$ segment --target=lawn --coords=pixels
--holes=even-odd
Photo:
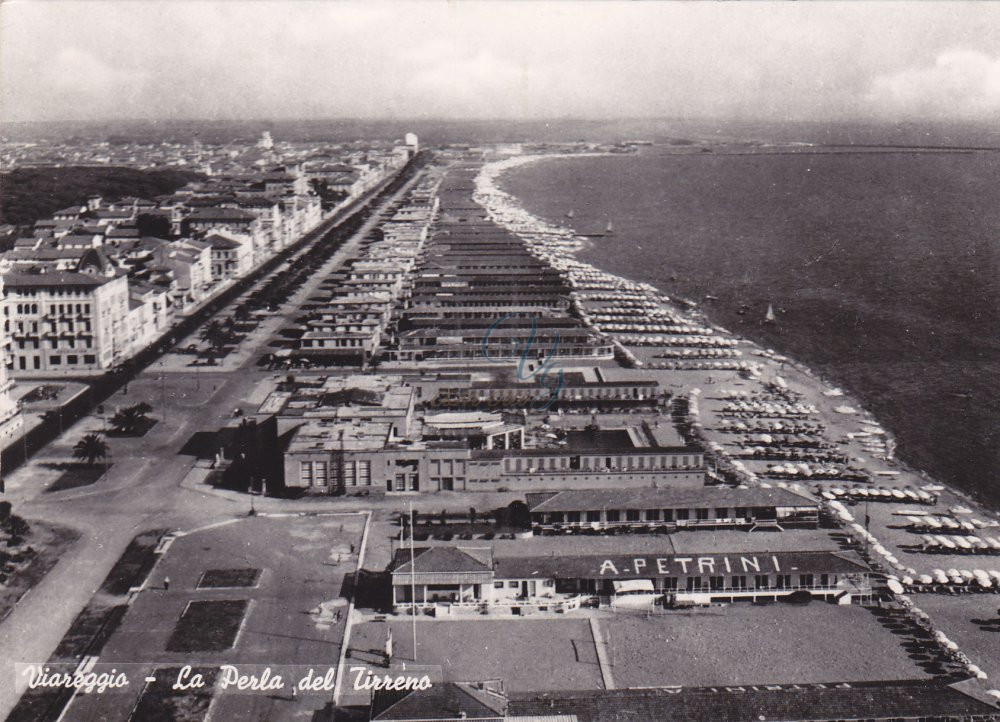
[[[155,673],[156,681],[147,683],[130,719],[136,722],[204,722],[212,699],[216,668],[192,668],[190,679],[196,674],[201,674],[206,683],[206,687],[180,691],[170,689],[180,673],[180,667],[158,668]]]
[[[238,634],[249,600],[211,600],[190,602],[175,626],[166,648],[168,652],[183,652],[222,651],[232,647]]]
[[[236,569],[211,569],[204,572],[196,587],[200,589],[209,588],[226,588],[249,587],[255,586],[260,574],[260,570],[253,568],[240,568]]]
[[[98,465],[78,464],[62,464],[63,471],[57,479],[46,489],[47,493],[60,491],[92,485],[101,478],[111,466],[110,462],[106,464],[102,463]]]
[[[58,561],[60,557],[80,536],[76,531],[32,519],[29,523],[30,531],[20,545],[12,547],[6,545],[6,537],[0,533],[0,543],[3,547],[0,551],[0,622],[4,619],[25,593],[41,580]]]

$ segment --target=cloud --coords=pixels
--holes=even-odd
[[[988,119],[1000,114],[1000,56],[993,57],[983,52],[959,49],[946,51],[938,55],[933,65],[909,69],[875,78],[866,99],[876,113],[896,117]]]

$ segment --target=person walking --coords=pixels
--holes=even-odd
[[[171,581],[169,577],[165,577],[163,583],[164,590],[169,590]]]

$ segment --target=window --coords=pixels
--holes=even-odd
[[[345,461],[342,466],[344,485],[353,487],[357,485],[357,480],[356,476],[355,463],[352,461]]]
[[[650,509],[646,511],[646,521],[660,521],[660,509]]]
[[[626,511],[626,520],[631,522],[635,522],[640,521],[640,511],[638,510],[631,509]]]
[[[709,518],[709,509],[696,509],[696,520],[703,521]]]
[[[74,365],[78,363],[78,356],[76,355],[70,354],[72,355],[67,355],[67,362],[68,364],[72,364]]]
[[[829,579],[829,574],[820,574],[820,587],[826,587],[830,586]]]
[[[616,522],[620,521],[620,511],[616,510],[606,510],[606,518],[608,522]]]
[[[710,589],[714,591],[722,590],[724,587],[724,576],[711,576],[709,579]]]
[[[799,574],[799,583],[800,587],[808,588],[812,588],[814,585],[814,574]]]
[[[57,355],[55,355],[50,357],[50,363],[53,365],[59,365],[61,362],[61,356]]]
[[[676,578],[670,577],[663,579],[663,589],[669,591],[676,591],[678,588],[678,579]]]
[[[518,588],[519,584],[519,582],[515,581],[508,581],[507,584],[508,588],[512,588],[514,589]]]
[[[568,512],[566,516],[568,522],[581,522],[581,512]]]
[[[313,472],[312,462],[300,462],[300,474],[303,486],[312,486]]]
[[[503,589],[504,587],[504,582],[502,581],[497,581],[499,582],[494,582],[494,588],[497,589]]]
[[[749,509],[744,507],[738,507],[735,511],[736,518],[745,519],[750,517]]]
[[[314,472],[315,485],[320,486],[326,486],[328,482],[328,462],[315,462],[315,474]]]
[[[701,576],[694,576],[687,578],[687,591],[700,591],[701,587]]]
[[[371,486],[371,460],[361,460],[357,462],[357,482],[359,486]]]
[[[780,574],[776,576],[776,583],[775,587],[778,589],[784,589],[791,588],[792,582],[791,575],[782,575]]]
[[[676,517],[678,521],[684,520],[688,520],[690,518],[689,509],[678,509],[676,512]]]
[[[600,511],[586,511],[586,520],[589,522],[600,522]]]
[[[672,522],[674,518],[674,510],[670,509],[663,509],[663,519],[668,522]]]
[[[754,585],[755,589],[768,589],[770,585],[769,584],[769,579],[768,575],[755,575],[754,580]]]
[[[732,588],[738,590],[743,590],[747,589],[747,576],[732,576]]]
[[[86,364],[92,364],[96,363],[96,359],[95,355],[84,355],[84,360]],[[89,344],[88,342],[88,346],[89,348]]]
[[[717,519],[724,519],[728,518],[728,508],[715,508],[715,515]]]

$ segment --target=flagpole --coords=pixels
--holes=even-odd
[[[415,568],[414,531],[413,505],[411,500],[409,505],[410,531],[411,580],[411,599],[412,603],[411,607],[412,625],[413,649],[413,660],[417,661],[417,651],[416,616],[417,612],[416,601]]]

